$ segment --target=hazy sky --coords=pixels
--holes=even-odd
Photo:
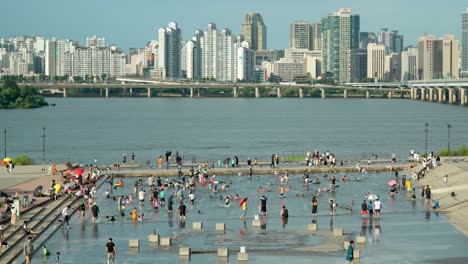
[[[414,44],[418,36],[426,32],[438,36],[452,32],[460,40],[461,24],[461,14],[468,6],[468,1],[464,0],[298,0],[168,0],[30,0],[1,0],[0,37],[6,38],[18,35],[32,35],[73,39],[84,43],[87,36],[97,35],[105,37],[107,44],[114,43],[126,50],[130,47],[143,47],[149,40],[157,39],[157,29],[166,26],[171,21],[176,21],[182,30],[184,39],[189,39],[197,28],[206,29],[208,22],[215,22],[219,28],[230,28],[234,34],[238,34],[245,15],[248,11],[261,13],[268,28],[268,48],[278,49],[288,47],[289,26],[294,20],[302,19],[315,22],[342,7],[350,7],[353,14],[361,14],[361,31],[378,31],[384,27],[399,30],[405,37],[405,45]]]

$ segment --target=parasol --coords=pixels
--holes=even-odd
[[[245,197],[241,199],[239,203],[239,206],[242,206],[248,199],[248,197]]]
[[[393,186],[397,185],[397,182],[394,180],[390,180],[392,181],[388,182],[388,185],[393,187]]]
[[[368,200],[374,200],[378,199],[378,196],[374,194],[370,194],[368,197]]]
[[[3,159],[3,161],[8,162],[12,162],[12,158],[8,157],[7,157]]]
[[[84,173],[84,169],[82,168],[78,168],[74,169],[74,174],[78,176],[82,175]]]

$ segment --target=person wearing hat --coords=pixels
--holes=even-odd
[[[113,242],[112,238],[109,238],[109,239],[105,246],[106,251],[107,255],[107,264],[110,264],[112,260],[112,262],[114,264],[115,264],[115,260],[116,248],[114,243]]]

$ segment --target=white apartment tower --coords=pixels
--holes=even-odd
[[[210,79],[212,78],[217,79],[218,60],[217,55],[218,57],[218,31],[215,23],[209,23],[207,28],[204,33],[201,43],[202,51],[202,77]]]
[[[170,22],[167,28],[163,28],[159,29],[159,39],[158,62],[158,66],[163,72],[163,78],[176,79],[181,77],[181,44],[182,40],[181,31],[176,22]]]
[[[463,77],[468,77],[468,7],[464,13],[462,13],[462,26],[461,24],[462,30],[461,51],[461,72]]]
[[[418,50],[415,48],[409,48],[408,50],[401,53],[401,81],[415,80],[419,80],[418,69]]]
[[[105,40],[104,38],[100,38],[96,36],[91,37],[93,38],[87,38],[86,41],[86,47],[96,47],[101,48],[105,47]]]
[[[380,45],[375,43],[369,43],[367,47],[367,78],[380,79],[384,79],[385,69],[385,53],[386,49],[384,45]]]

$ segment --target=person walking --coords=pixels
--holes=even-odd
[[[349,264],[353,263],[354,257],[354,242],[352,239],[349,244],[347,249],[346,262],[344,263]]]
[[[180,216],[180,220],[181,222],[185,222],[186,216],[186,207],[183,203],[183,201],[181,201],[179,206],[178,208],[178,212]]]
[[[377,219],[381,218],[380,217],[381,207],[381,202],[378,198],[374,203],[375,217]]]
[[[24,244],[23,249],[23,253],[25,257],[25,263],[27,264],[31,264],[32,256],[34,249],[34,247],[32,241],[32,237],[30,236]]]
[[[363,200],[363,203],[361,205],[361,211],[362,217],[364,220],[367,216],[368,206],[366,200]]]
[[[318,199],[317,201],[315,194],[312,199],[312,214],[313,220],[317,220],[317,215],[318,203]]]
[[[99,219],[98,218],[100,211],[98,206],[96,202],[94,202],[92,207],[91,208],[93,220],[93,222],[95,222]]]
[[[109,238],[109,239],[105,246],[106,251],[107,255],[107,264],[115,264],[115,260],[116,250],[115,244],[112,239],[113,238]]]
[[[261,212],[264,217],[268,217],[267,209],[266,205],[267,201],[267,197],[264,195],[263,195],[260,200],[261,202],[261,210],[260,210]]]
[[[70,207],[71,206],[67,206],[63,209],[62,214],[63,218],[64,218],[62,226],[62,229],[66,223],[68,229],[70,228],[69,223],[69,216],[68,211]]]

